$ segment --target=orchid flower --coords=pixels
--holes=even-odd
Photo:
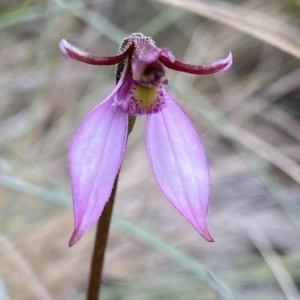
[[[164,86],[168,83],[166,67],[177,71],[198,75],[207,75],[227,70],[232,65],[232,56],[230,52],[228,57],[208,65],[197,66],[183,63],[175,59],[170,50],[157,48],[153,40],[140,33],[133,33],[122,42],[119,55],[108,57],[100,57],[76,48],[65,40],[60,41],[60,49],[66,57],[92,65],[111,65],[118,64],[116,76],[118,82],[110,95],[90,112],[79,128],[73,139],[69,154],[69,160],[73,199],[75,223],[74,230],[70,240],[70,246],[77,242],[88,228],[89,228],[99,219],[112,191],[115,179],[119,171],[124,155],[128,132],[128,120],[130,116],[147,115],[146,134],[146,141],[148,156],[153,173],[162,192],[175,208],[190,222],[203,238],[209,241],[213,241],[208,229],[206,220],[209,203],[209,174],[207,161],[204,149],[199,139],[196,131],[186,114],[167,92]]]

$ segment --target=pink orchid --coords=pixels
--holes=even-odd
[[[232,57],[231,53],[224,59],[208,65],[196,66],[183,63],[175,59],[170,50],[157,48],[153,40],[140,33],[134,33],[124,40],[120,50],[121,54],[110,57],[98,57],[75,47],[63,39],[60,43],[61,52],[67,57],[93,65],[111,65],[118,64],[117,73],[117,85],[108,97],[92,110],[84,120],[74,137],[70,149],[69,158],[73,197],[75,224],[75,228],[70,240],[70,246],[77,242],[88,228],[98,220],[111,193],[115,179],[119,171],[124,155],[128,131],[128,116],[147,115],[146,136],[147,151],[152,170],[159,186],[165,196],[182,215],[190,222],[203,238],[209,241],[213,241],[207,227],[207,217],[209,202],[209,174],[207,161],[204,149],[192,124],[186,114],[167,92],[163,86],[168,83],[165,67],[175,70],[192,74],[201,75],[211,74],[226,70],[232,65]]]

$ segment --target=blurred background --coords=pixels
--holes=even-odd
[[[84,299],[93,244],[94,228],[88,231],[74,247],[68,249],[68,241],[74,224],[67,162],[68,144],[86,114],[109,94],[114,86],[114,67],[99,67],[87,65],[64,58],[57,47],[63,37],[78,47],[99,55],[115,55],[123,38],[134,32],[142,32],[153,37],[158,46],[170,48],[177,59],[196,64],[208,63],[226,57],[230,50],[233,54],[234,62],[231,70],[215,76],[195,76],[169,71],[169,91],[190,116],[206,149],[211,171],[211,205],[209,213],[209,228],[216,242],[207,243],[168,202],[160,191],[151,172],[145,149],[145,117],[139,117],[130,137],[120,179],[104,272],[102,299],[112,300],[143,299],[180,299],[191,300],[238,299],[253,300],[300,299],[300,93],[300,0],[193,1],[175,0],[90,0],[86,1],[48,0],[0,0],[0,223],[0,299],[27,300]]]

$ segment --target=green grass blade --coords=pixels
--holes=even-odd
[[[143,229],[139,226],[135,225],[120,217],[114,215],[113,220],[113,225],[130,235],[139,240],[151,246],[151,247],[164,254],[176,262],[183,268],[193,273],[197,278],[206,283],[211,287],[220,298],[225,300],[234,299],[232,294],[227,286],[210,270],[204,266],[200,264],[197,260],[185,253],[181,251],[177,248],[169,244],[165,241],[159,237],[155,235],[150,232]]]
[[[195,259],[173,246],[169,244],[159,237],[133,224],[118,216],[113,217],[112,225],[125,232],[131,236],[151,246],[152,248],[161,252],[176,262],[185,269],[191,272],[199,279],[207,283],[222,300],[232,300],[234,299],[228,287],[209,269],[202,265]],[[0,185],[28,194],[36,196],[46,200],[51,201],[64,206],[70,206],[71,202],[68,196],[31,184],[11,176],[0,176]]]

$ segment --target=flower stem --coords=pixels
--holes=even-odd
[[[87,296],[87,300],[98,300],[98,295],[100,300],[101,280],[105,254],[108,238],[109,230],[111,219],[114,202],[117,188],[119,173],[118,173],[114,182],[112,192],[108,201],[105,206],[97,225],[97,228],[93,253],[91,263],[88,291]],[[134,116],[129,116],[128,125],[128,136],[132,130],[135,123],[136,117]]]
[[[110,225],[113,207],[117,188],[118,178],[119,175],[117,175],[114,184],[111,195],[108,201],[98,222],[93,253],[91,264],[89,283],[87,296],[87,300],[98,300],[98,294],[100,299],[101,280],[105,254],[108,238],[109,229]]]

